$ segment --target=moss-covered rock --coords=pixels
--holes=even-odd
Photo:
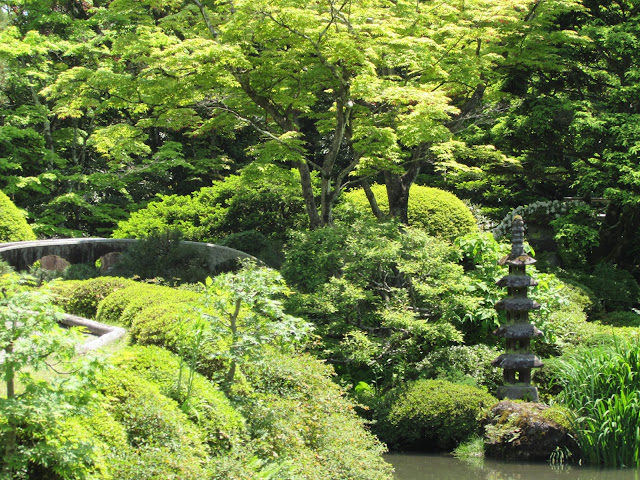
[[[543,404],[524,402],[516,402],[505,400],[493,406],[484,420],[485,456],[491,458],[519,461],[549,461],[553,455],[562,455],[563,462],[580,460],[580,450],[572,435],[568,412],[558,407],[549,407]]]
[[[36,236],[26,220],[24,215],[16,206],[7,195],[0,191],[0,242],[10,242],[35,240]]]

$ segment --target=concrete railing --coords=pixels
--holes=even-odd
[[[0,243],[0,255],[5,261],[18,270],[25,270],[35,262],[47,255],[57,255],[65,259],[72,264],[93,263],[102,256],[111,252],[123,252],[139,240],[133,239],[79,238]],[[227,268],[240,258],[254,258],[244,252],[215,244],[184,241],[184,244],[205,250],[209,260],[209,267],[212,272]]]

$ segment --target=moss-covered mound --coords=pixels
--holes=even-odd
[[[408,209],[408,219],[410,225],[420,227],[431,235],[451,240],[477,230],[476,221],[468,207],[457,197],[452,193],[436,188],[414,185],[410,191]],[[355,189],[345,194],[344,201],[360,212],[371,212],[370,206],[363,189]],[[373,185],[372,190],[378,204],[383,212],[388,213],[389,208],[385,185]]]
[[[482,389],[467,385],[457,384],[444,380],[419,380],[390,391],[385,397],[385,406],[376,414],[380,417],[375,428],[381,439],[396,449],[450,451],[463,441],[480,433],[479,417],[492,405],[498,401]]]
[[[35,240],[36,236],[24,217],[22,213],[10,199],[7,195],[0,191],[0,242],[9,242]]]

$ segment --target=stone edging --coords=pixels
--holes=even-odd
[[[78,353],[82,354],[102,347],[124,336],[126,332],[125,328],[107,325],[96,321],[73,315],[68,314],[64,314],[60,322],[71,327],[84,327],[92,334],[99,337],[89,341],[77,347]]]

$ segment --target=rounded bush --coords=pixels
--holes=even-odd
[[[60,282],[56,282],[52,288],[56,303],[67,313],[80,316],[87,318],[95,318],[99,304],[109,295],[115,291],[129,286],[136,285],[134,281],[128,279],[117,277],[98,277],[92,279],[81,281],[72,280]]]
[[[180,347],[180,340],[185,332],[190,333],[190,327],[197,319],[199,313],[189,302],[160,302],[140,310],[133,319],[129,332],[133,342],[139,345],[152,345],[164,347],[178,354]],[[228,361],[220,358],[219,354],[221,347],[213,342],[209,341],[200,347],[197,371],[208,378],[212,378],[228,368]]]
[[[16,206],[7,195],[0,191],[0,242],[11,242],[35,240],[36,236],[26,220],[24,215]]]
[[[185,472],[202,474],[202,468],[207,456],[207,449],[205,443],[205,433],[189,419],[174,400],[162,394],[158,386],[132,371],[114,367],[103,376],[100,388],[106,400],[105,408],[109,411],[115,420],[122,424],[126,432],[128,444],[138,453],[146,451],[154,457],[153,450],[162,458],[167,460],[167,475],[160,478],[203,478]],[[179,476],[182,470],[185,476]],[[173,475],[168,474],[172,470]]]
[[[227,449],[238,440],[244,430],[244,419],[233,407],[225,395],[206,379],[196,373],[189,393],[187,387],[188,368],[184,365],[180,373],[181,362],[179,358],[165,349],[157,347],[134,346],[120,352],[112,359],[112,363],[120,370],[132,371],[159,387],[160,393],[182,404],[182,409],[191,421],[197,425],[204,431],[206,440],[213,452],[219,452]],[[181,379],[181,384],[176,380]]]
[[[428,234],[450,240],[477,231],[477,225],[474,217],[469,208],[457,197],[452,193],[436,188],[417,185],[413,185],[410,190],[408,208],[408,216],[409,224],[424,229]],[[344,202],[349,204],[359,212],[372,214],[368,200],[363,189],[354,189],[344,194]],[[385,185],[372,185],[372,190],[382,211],[388,213],[389,206]]]
[[[471,436],[479,433],[480,429],[479,416],[490,406],[498,401],[485,391],[472,386],[457,384],[444,380],[419,380],[405,386],[394,389],[385,396],[387,400],[385,408],[378,412],[379,422],[376,428],[381,439],[394,448],[449,451]]]
[[[502,371],[492,366],[491,362],[501,353],[501,349],[479,344],[477,345],[456,345],[432,351],[418,364],[417,368],[422,378],[440,378],[485,388],[494,393],[498,386],[503,384]]]
[[[165,303],[178,303],[196,300],[199,296],[197,293],[186,290],[181,290],[168,287],[134,282],[134,284],[125,287],[113,292],[106,297],[98,306],[96,317],[98,321],[106,323],[119,323],[127,326],[131,325],[136,315],[146,307],[156,304]]]
[[[301,478],[312,480],[339,479],[362,480],[390,480],[392,476],[389,465],[384,462],[381,455],[386,448],[364,426],[364,421],[356,414],[354,406],[331,378],[333,371],[332,367],[308,355],[289,356],[275,353],[266,353],[261,361],[246,366],[245,373],[254,390],[252,401],[245,403],[247,421],[254,438],[259,439],[259,448],[266,454],[287,461],[292,466],[286,474],[276,477],[289,480]]]

